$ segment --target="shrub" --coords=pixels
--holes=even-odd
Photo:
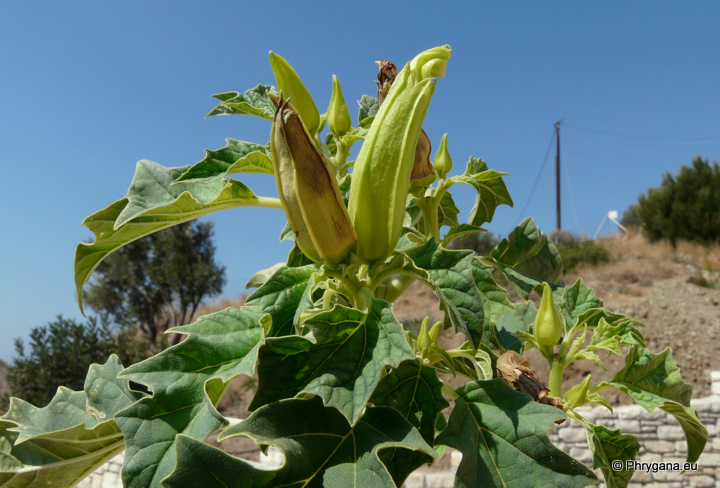
[[[637,205],[630,208],[623,216],[623,224],[639,223],[643,233],[650,241],[667,240],[674,245],[679,239],[703,243],[720,241],[720,167],[716,161],[711,165],[708,160],[698,156],[693,161],[691,166],[683,165],[676,177],[667,172],[663,177],[661,186],[650,188],[646,194],[641,194]]]
[[[596,266],[610,261],[610,254],[607,248],[597,241],[593,240],[579,238],[568,232],[562,232],[557,240],[557,247],[563,262],[563,269],[566,273],[572,271],[582,264],[587,264],[591,266]]]
[[[82,389],[89,366],[94,363],[103,362],[112,354],[117,354],[126,365],[140,361],[158,351],[152,349],[146,341],[137,337],[128,329],[115,334],[106,321],[95,317],[89,317],[85,323],[59,316],[55,320],[42,327],[33,328],[30,333],[29,351],[21,339],[15,339],[15,348],[17,356],[8,368],[7,380],[13,395],[24,399],[37,406],[43,406],[50,401],[59,386],[63,386],[73,389]]]

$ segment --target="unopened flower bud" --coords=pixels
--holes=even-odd
[[[398,74],[378,111],[361,148],[355,163],[350,189],[349,204],[349,213],[358,237],[358,256],[362,262],[371,263],[382,261],[392,253],[401,235],[406,202],[410,187],[410,177],[415,159],[416,148],[425,115],[434,90],[434,80],[429,77],[443,71],[450,55],[450,48],[446,46],[422,53],[404,67]],[[433,64],[432,69],[424,69],[427,63]]]
[[[552,354],[553,349],[557,345],[563,334],[564,329],[562,321],[553,299],[552,289],[546,281],[543,285],[543,292],[541,304],[538,310],[534,324],[534,335],[539,347],[542,352]]]
[[[447,133],[443,135],[440,144],[440,146],[434,160],[434,167],[437,174],[440,179],[444,178],[449,172],[452,168],[452,161],[451,157],[447,148],[447,138],[448,134]]]
[[[333,75],[332,88],[332,93],[327,114],[327,121],[330,131],[334,134],[339,136],[345,134],[351,127],[351,117],[349,109],[344,99],[340,84],[337,76]]]

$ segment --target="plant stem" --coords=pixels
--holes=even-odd
[[[259,207],[279,209],[283,209],[282,203],[279,198],[265,197],[258,197],[254,200],[248,200],[247,206],[254,206]]]
[[[551,363],[548,388],[550,391],[549,395],[552,397],[562,397],[562,383],[564,370],[566,365],[559,357],[554,357]]]
[[[414,198],[414,201],[421,210],[423,216],[424,226],[424,233],[433,237],[439,242],[440,240],[438,216],[437,208],[438,202],[432,197],[421,196]]]
[[[336,153],[332,160],[334,168],[336,171],[344,165],[345,165],[347,157],[349,154],[351,144],[347,144],[341,137],[336,140]]]

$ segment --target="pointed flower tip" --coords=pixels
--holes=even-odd
[[[534,335],[541,349],[545,348],[551,352],[562,336],[564,329],[561,318],[555,305],[550,285],[546,281],[543,284],[543,293],[540,306],[537,313],[534,328]]]
[[[422,52],[415,57],[410,63],[410,69],[415,75],[421,79],[432,77],[443,77],[445,74],[447,63],[451,55],[451,48],[448,44],[442,46],[438,46]]]
[[[333,74],[332,81],[332,93],[330,102],[327,113],[327,119],[328,125],[332,133],[339,136],[345,134],[351,127],[352,123],[349,108],[345,102],[339,80],[337,76]]]
[[[443,178],[449,173],[452,168],[452,159],[448,150],[447,145],[447,138],[448,134],[446,132],[441,139],[440,145],[434,161],[434,168],[437,173],[439,178]]]

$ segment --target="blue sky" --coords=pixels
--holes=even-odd
[[[712,160],[720,158],[720,112],[717,108],[720,73],[719,2],[390,2],[53,2],[13,1],[0,3],[0,189],[0,359],[12,360],[12,340],[60,315],[77,318],[72,269],[75,245],[92,234],[80,224],[82,219],[125,195],[137,160],[150,159],[170,167],[191,164],[203,158],[203,149],[220,149],[226,136],[265,144],[269,136],[270,122],[252,117],[203,117],[215,106],[212,93],[242,91],[261,83],[274,83],[267,56],[270,49],[289,59],[312,92],[322,112],[329,102],[332,74],[338,75],[348,102],[375,91],[376,59],[389,59],[401,65],[422,50],[444,43],[454,48],[445,79],[440,79],[424,126],[435,147],[445,131],[457,173],[471,155],[485,159],[491,168],[510,173],[506,180],[516,207],[501,207],[489,229],[505,236],[526,216],[533,216],[542,230],[555,229],[553,149],[532,198],[528,201],[557,121],[562,120],[563,228],[592,235],[608,210],[624,211],[648,187],[658,185],[664,172],[674,172],[699,154]],[[238,296],[253,272],[285,259],[290,246],[277,240],[285,219],[280,211],[264,209],[239,209],[215,214],[217,257],[228,268],[227,296]],[[257,194],[275,196],[273,177],[242,178]],[[471,189],[453,190],[465,217],[472,205]]]

